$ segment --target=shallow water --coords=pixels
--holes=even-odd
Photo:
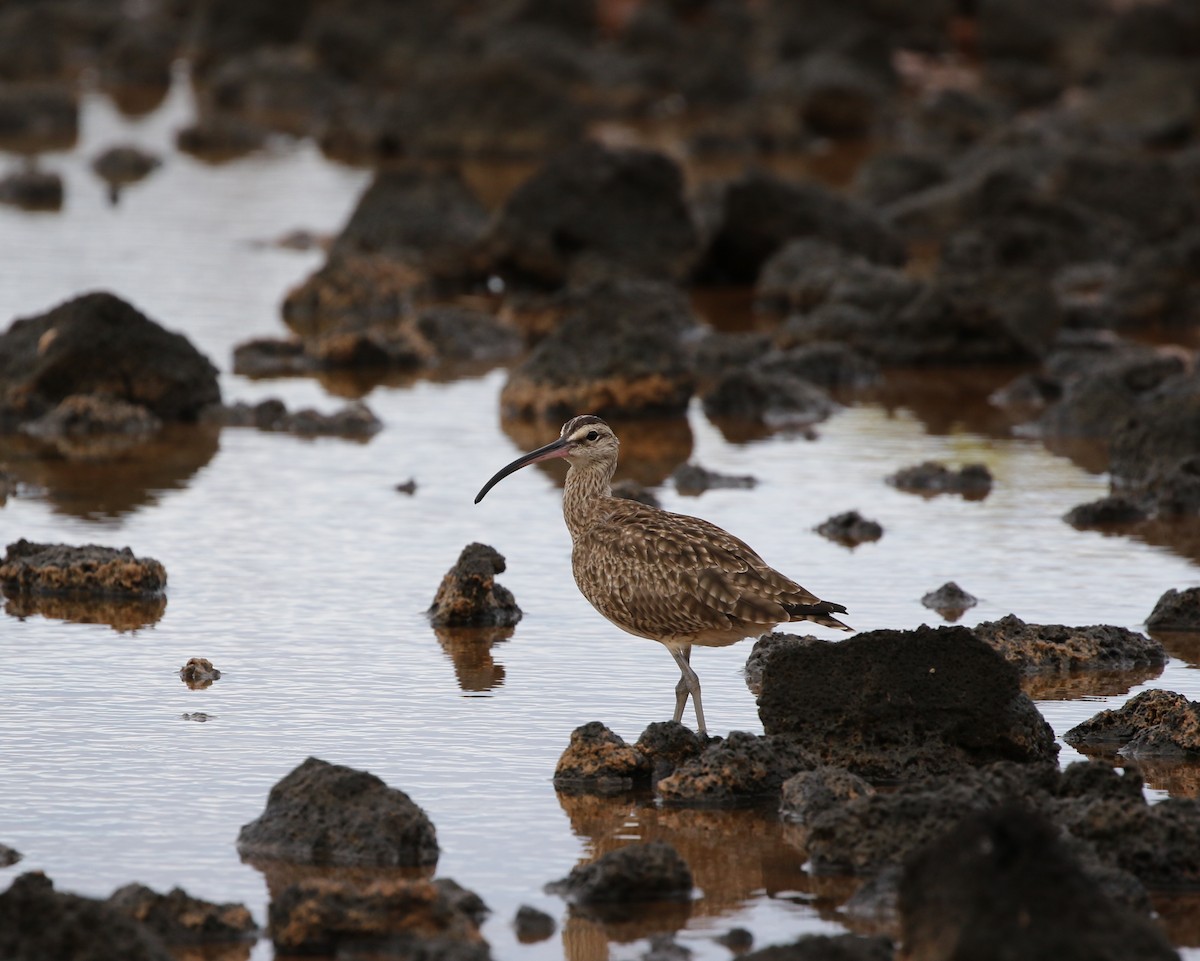
[[[573,919],[541,886],[629,838],[669,838],[691,863],[701,892],[679,937],[703,959],[729,956],[712,938],[737,925],[751,929],[759,946],[841,928],[828,885],[812,882],[773,819],[750,812],[666,811],[642,800],[560,799],[549,780],[573,727],[598,718],[629,740],[671,711],[677,670],[662,648],[612,629],[575,591],[554,473],[531,469],[506,480],[478,507],[471,502],[482,481],[522,449],[550,440],[553,430],[499,424],[497,401],[505,372],[376,388],[365,398],[386,428],[367,444],[228,429],[171,438],[171,458],[85,471],[28,461],[17,444],[4,455],[26,486],[0,510],[0,538],[128,546],[165,564],[170,580],[162,619],[134,631],[13,610],[0,619],[0,839],[26,855],[16,872],[41,868],[63,889],[102,897],[131,880],[215,900],[242,900],[265,923],[265,880],[237,858],[237,829],[261,813],[269,787],[309,755],[371,771],[410,794],[434,820],[443,852],[437,871],[478,892],[494,911],[484,931],[497,958],[632,958],[644,951],[646,930]],[[1068,508],[1106,492],[1106,481],[1029,440],[994,435],[976,415],[980,390],[929,382],[836,414],[812,440],[786,435],[734,444],[694,407],[686,421],[667,426],[677,454],[720,472],[755,475],[759,487],[687,498],[662,488],[664,507],[700,514],[732,530],[819,595],[845,603],[857,630],[941,622],[918,599],[950,579],[982,599],[962,620],[967,625],[1013,613],[1030,622],[1109,623],[1139,629],[1163,591],[1197,583],[1196,564],[1163,547],[1073,530],[1060,519]],[[102,97],[88,97],[79,147],[43,160],[66,176],[67,202],[61,214],[29,214],[0,206],[0,322],[40,312],[86,289],[109,288],[192,341],[221,367],[225,401],[281,396],[290,406],[338,407],[343,401],[312,380],[253,382],[229,373],[232,346],[252,336],[282,334],[278,303],[323,257],[262,244],[296,228],[336,232],[368,175],[326,162],[309,144],[284,142],[257,156],[214,168],[169,149],[192,107],[180,86],[162,108],[140,122],[121,118]],[[509,638],[437,637],[424,615],[443,574],[472,540],[494,545],[510,565],[501,579],[526,613]],[[1159,677],[1034,693],[1057,734],[1148,686],[1200,697],[1193,653],[1181,643]],[[750,644],[696,653],[712,730],[762,730],[740,672]],[[988,464],[997,481],[986,500],[912,497],[882,483],[893,470],[930,458]],[[112,205],[86,162],[118,138],[165,152],[165,166]],[[850,551],[813,533],[816,523],[851,508],[881,522],[883,540]],[[520,903],[537,905],[560,920],[560,934],[537,946],[518,945],[508,924]],[[175,673],[190,656],[208,656],[225,675],[209,689],[189,691]],[[659,481],[672,465],[626,463],[628,472]],[[1165,774],[1147,790],[1155,799],[1189,784]],[[411,497],[393,488],[411,477],[418,487]],[[637,454],[636,434],[627,435],[626,459]],[[265,939],[252,957],[272,957]]]

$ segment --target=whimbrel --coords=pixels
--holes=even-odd
[[[610,484],[618,459],[619,440],[601,418],[587,414],[568,420],[555,441],[521,456],[497,472],[482,488],[474,500],[477,504],[501,479],[530,464],[562,456],[570,459],[563,500],[563,514],[573,542],[572,567],[578,589],[599,612],[624,631],[665,644],[682,672],[676,690],[674,721],[680,721],[690,694],[700,734],[706,733],[699,679],[689,662],[692,646],[726,646],[749,636],[762,634],[785,622],[808,620],[836,629],[852,630],[831,615],[847,611],[842,605],[822,600],[766,564],[750,546],[712,523],[612,495]]]

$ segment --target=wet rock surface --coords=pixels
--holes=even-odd
[[[1128,629],[1107,625],[1079,627],[1028,624],[1011,614],[997,621],[979,623],[973,630],[976,635],[1024,673],[1051,671],[1104,670],[1126,670],[1146,665],[1160,665],[1166,662],[1166,653],[1160,642]]]
[[[871,780],[913,779],[1003,760],[1035,761],[1053,759],[1057,753],[1052,730],[1020,688],[1016,671],[966,628],[932,628],[924,626],[913,631],[874,631],[839,642],[778,642],[763,662],[759,713],[767,735],[785,735],[808,747],[820,763],[846,768]]]
[[[177,886],[164,895],[142,884],[135,883],[119,888],[105,902],[114,909],[149,929],[168,945],[193,945],[254,940],[258,934],[258,928],[250,912],[244,905],[235,903],[216,904],[193,897]]]
[[[400,790],[391,788],[372,774],[310,757],[271,788],[263,815],[241,828],[236,846],[243,859],[250,861],[287,861],[301,864],[390,867],[417,867],[435,864],[439,853],[434,827],[422,809]]]
[[[829,539],[850,547],[880,539],[883,534],[883,527],[878,522],[864,517],[857,511],[852,510],[831,516],[815,528],[816,532]]]
[[[567,750],[560,756],[554,775],[554,784],[558,790],[610,793],[631,789],[635,783],[647,781],[653,768],[649,758],[634,746],[629,745],[619,736],[596,720],[573,730]]]
[[[1151,630],[1184,631],[1200,630],[1200,588],[1188,588],[1183,590],[1169,589],[1159,599],[1146,622],[1147,628]]]
[[[696,329],[696,321],[684,295],[670,284],[637,280],[617,280],[576,292],[573,304],[557,327],[510,374],[499,399],[506,416],[560,420],[586,409],[602,417],[639,416],[682,416],[693,391],[693,378],[681,352],[684,338]]]
[[[938,611],[948,620],[957,620],[968,609],[978,604],[977,598],[961,588],[951,580],[934,591],[929,592],[922,596],[921,601],[923,606]]]
[[[523,944],[537,943],[552,937],[557,928],[556,922],[549,914],[529,905],[521,905],[514,916],[513,925],[518,941]]]
[[[745,732],[733,731],[727,738],[710,744],[697,756],[680,764],[675,771],[655,784],[655,794],[667,804],[731,806],[778,796],[783,783],[797,772],[817,765],[815,752],[811,752],[798,740],[787,737],[758,736]]]
[[[709,470],[698,464],[689,463],[676,468],[671,477],[679,493],[686,496],[697,496],[710,489],[730,488],[737,489],[749,489],[756,486],[757,480],[751,475],[729,475]]]
[[[0,425],[12,425],[44,415],[70,395],[91,394],[140,406],[164,421],[194,421],[205,406],[221,401],[216,368],[181,335],[169,332],[114,295],[102,292],[87,294],[64,303],[42,315],[16,320],[0,338]]]
[[[473,543],[463,549],[455,565],[443,578],[428,612],[433,626],[512,626],[521,619],[522,613],[510,591],[495,581],[495,575],[504,572],[506,565],[504,557],[488,545]]]
[[[221,679],[222,673],[206,658],[192,656],[178,672],[181,679],[190,689],[201,689],[209,687],[215,681]]]
[[[1119,753],[1129,758],[1175,757],[1200,760],[1200,705],[1177,693],[1161,690],[1147,690],[1136,695],[1120,708],[1106,710],[1067,731],[1063,737],[1066,742],[1082,751],[1109,754]]]
[[[13,959],[53,958],[71,961],[100,957],[119,957],[137,961],[170,961],[171,955],[163,941],[148,928],[105,901],[57,891],[50,879],[40,872],[29,872],[16,878],[0,896],[0,955]]]
[[[0,844],[0,867],[9,867],[17,863],[22,859],[22,855],[13,848],[7,845]]]
[[[559,894],[571,901],[584,904],[641,903],[666,900],[687,901],[692,896],[693,880],[689,866],[672,846],[662,841],[630,844],[604,855],[595,861],[573,868],[566,877],[547,886],[548,891]]]
[[[971,464],[955,470],[935,461],[928,461],[921,464],[901,469],[886,478],[888,483],[900,490],[925,496],[934,496],[944,493],[958,494],[969,500],[983,499],[990,492],[992,484],[991,473],[984,464]]]
[[[878,936],[845,935],[809,935],[789,944],[768,946],[739,956],[748,961],[887,961],[895,956],[891,939]]]
[[[366,951],[375,957],[425,957],[484,961],[492,955],[478,928],[486,911],[477,897],[446,878],[436,881],[381,878],[362,884],[336,878],[311,878],[288,886],[271,899],[269,911],[270,936],[278,953],[330,955]]]
[[[900,911],[904,944],[916,956],[926,958],[1001,958],[1016,950],[1020,955],[1084,959],[1101,955],[1117,958],[1178,958],[1161,930],[1150,918],[1108,898],[1085,872],[1049,822],[1019,806],[1013,805],[971,817],[916,856],[906,866],[900,886]]]
[[[241,401],[228,405],[220,405],[206,408],[201,416],[205,423],[215,423],[228,427],[249,427],[266,431],[292,433],[303,437],[334,436],[352,439],[368,439],[383,428],[382,423],[366,404],[360,401],[352,402],[333,412],[324,413],[311,408],[290,411],[282,401],[271,398],[252,405]]]
[[[0,582],[7,593],[30,594],[112,596],[126,598],[157,598],[164,593],[167,579],[166,570],[154,558],[137,558],[129,548],[118,549],[93,545],[77,547],[66,545],[37,544],[22,539],[8,545],[0,567]]]
[[[65,191],[61,175],[57,172],[33,168],[11,172],[0,178],[0,203],[7,204],[27,211],[58,211],[63,205]]]

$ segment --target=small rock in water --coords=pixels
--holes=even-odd
[[[198,722],[206,722],[215,716],[202,712],[185,712],[180,715],[180,719]]]
[[[829,539],[850,547],[856,546],[861,543],[878,540],[882,537],[883,529],[878,522],[864,518],[856,509],[832,516],[815,528],[816,532]]]
[[[686,862],[670,844],[660,841],[631,844],[608,853],[592,862],[573,868],[567,877],[547,885],[548,892],[562,895],[572,902],[589,903],[638,903],[650,901],[686,901],[690,899],[693,886],[692,874]]]
[[[521,905],[516,912],[513,924],[518,941],[523,944],[528,944],[543,941],[551,937],[556,929],[556,922],[549,914],[529,905]]]
[[[73,546],[35,543],[22,539],[8,545],[4,556],[0,561],[0,582],[7,588],[18,593],[43,594],[77,594],[136,597],[159,597],[164,593],[167,576],[162,564],[151,558],[137,558],[129,548],[117,549],[95,545]]]
[[[454,567],[445,574],[428,612],[433,626],[512,626],[521,619],[522,613],[511,592],[495,581],[495,575],[507,569],[504,557],[491,547],[480,543],[472,543],[463,549]]]
[[[735,927],[714,940],[736,954],[742,954],[750,950],[754,942],[753,934],[745,928]]]
[[[978,599],[958,586],[955,582],[951,581],[944,584],[936,590],[927,593],[922,597],[921,602],[924,606],[938,612],[948,621],[958,620],[966,610],[978,604]]]
[[[0,868],[12,866],[22,859],[22,855],[14,849],[4,844],[0,844]]]
[[[201,689],[209,687],[213,682],[221,678],[221,671],[215,668],[210,660],[200,657],[192,657],[178,672],[181,679],[192,689]]]
[[[396,484],[394,489],[399,493],[402,493],[410,496],[416,493],[417,487],[415,479],[411,478],[406,481]]]
[[[1200,630],[1200,586],[1182,590],[1170,589],[1161,596],[1146,622],[1146,626],[1151,630],[1190,631]]]
[[[986,497],[992,486],[992,476],[985,464],[969,464],[955,471],[938,462],[928,461],[921,464],[904,468],[886,478],[887,483],[903,491],[929,496],[945,493],[958,494],[969,500],[977,500]]]
[[[699,465],[688,463],[677,468],[671,475],[677,490],[681,495],[696,496],[710,489],[721,488],[731,488],[746,489],[755,487],[758,481],[751,475],[727,475],[709,470]]]

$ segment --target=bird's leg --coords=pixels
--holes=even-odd
[[[681,667],[681,677],[676,686],[675,692],[676,696],[676,704],[673,718],[674,722],[680,722],[690,693],[688,684]],[[684,662],[690,662],[690,644],[678,651],[673,647],[669,649],[678,662],[681,655]]]
[[[676,689],[676,703],[675,720],[680,722],[688,694],[692,698],[697,720],[697,732],[702,735],[706,735],[706,729],[701,702],[701,693],[699,679],[689,663],[691,646],[687,645],[681,649],[673,647],[669,648],[681,671],[681,679]]]

